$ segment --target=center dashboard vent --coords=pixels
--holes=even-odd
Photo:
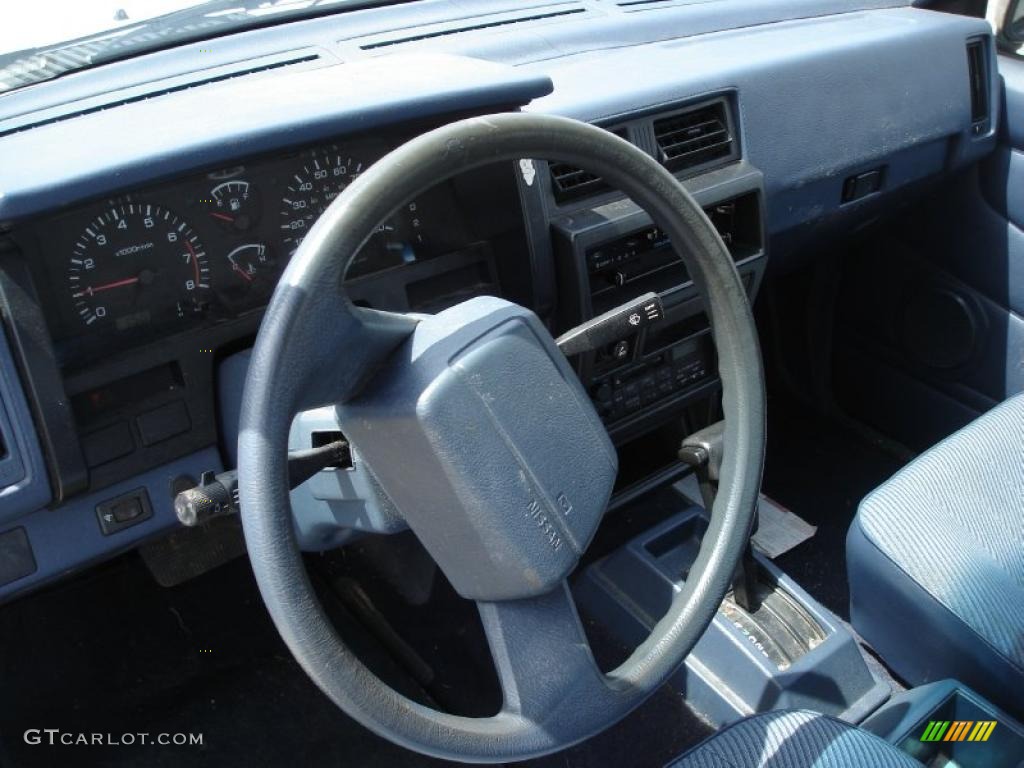
[[[659,160],[670,170],[674,172],[702,167],[713,162],[736,157],[736,148],[726,101],[719,100],[654,120],[653,125]]]
[[[564,162],[550,162],[549,169],[554,197],[559,203],[578,198],[593,195],[603,191],[607,191],[610,187],[601,176]],[[620,138],[627,139],[627,133],[624,127],[609,130]]]

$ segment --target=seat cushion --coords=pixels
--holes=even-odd
[[[742,720],[720,731],[670,764],[670,768],[864,768],[921,768],[921,764],[878,737],[834,718],[807,711],[779,711],[766,713]]]
[[[1023,715],[1019,691],[1024,689],[1024,396],[1015,396],[926,452],[863,500],[846,541],[851,600],[851,621],[861,635],[899,675],[914,685],[950,677],[959,679],[1017,715]]]

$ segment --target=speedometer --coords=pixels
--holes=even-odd
[[[281,216],[281,228],[283,232],[283,240],[290,254],[301,244],[308,231],[316,220],[349,183],[363,170],[363,162],[329,151],[312,156],[290,179],[282,201]]]
[[[292,174],[281,202],[280,223],[285,250],[291,255],[298,248],[310,228],[331,203],[365,168],[364,162],[332,149],[313,154]],[[416,261],[425,242],[422,216],[416,202],[412,201],[399,210],[396,215],[380,226],[377,232],[353,259],[346,274],[349,279],[391,267]]]
[[[119,329],[125,329],[163,318],[184,318],[201,310],[209,287],[209,266],[205,252],[198,238],[187,224],[169,211],[157,205],[129,202],[111,207],[88,225],[77,240],[67,266],[68,287],[75,312],[87,326],[102,321],[113,323]]]

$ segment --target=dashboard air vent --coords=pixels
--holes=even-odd
[[[606,189],[607,185],[601,177],[566,163],[556,162],[550,164],[550,170],[555,197],[559,202],[577,197],[585,196]]]
[[[660,161],[671,171],[690,169],[721,159],[732,157],[735,152],[734,142],[727,113],[725,100],[704,105],[666,117],[654,120],[653,125]]]
[[[615,4],[619,7],[627,9],[640,6],[659,5],[664,5],[674,1],[672,0],[621,0]]]
[[[483,21],[469,25],[445,28],[401,37],[376,41],[360,45],[361,50],[368,50],[416,42],[440,37],[490,29],[498,27],[540,21],[582,13],[587,9],[580,7],[527,15],[521,15],[487,21]]]
[[[605,182],[603,178],[588,171],[564,162],[552,162],[549,166],[553,192],[556,200],[559,203],[574,199],[593,195],[609,189],[609,185]],[[627,138],[626,130],[623,128],[611,129],[611,132],[623,139]]]
[[[6,458],[8,454],[5,442],[5,436],[2,429],[0,429],[0,461]],[[1,397],[0,398],[0,409],[5,408]]]
[[[972,130],[975,134],[985,133],[988,127],[989,113],[989,84],[985,40],[978,39],[968,42],[967,47],[968,69],[970,90]]]

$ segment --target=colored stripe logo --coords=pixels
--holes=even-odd
[[[930,721],[919,740],[923,742],[936,742],[940,741],[953,742],[961,742],[965,741],[980,742],[987,741],[993,732],[997,722],[993,721]]]

